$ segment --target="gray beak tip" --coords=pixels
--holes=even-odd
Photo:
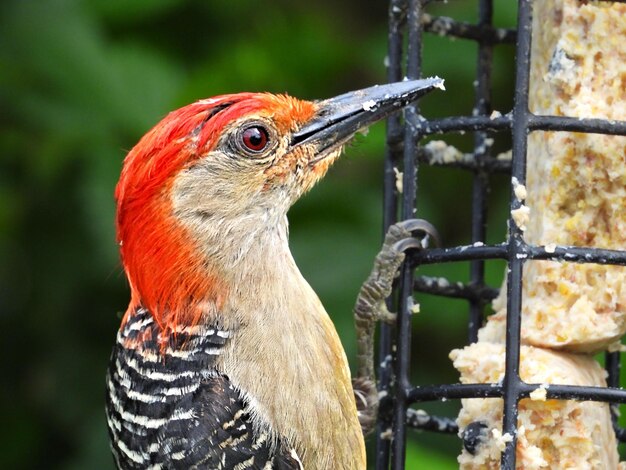
[[[425,88],[436,88],[445,91],[445,81],[444,79],[437,76],[433,76],[435,77],[430,77],[425,79],[417,80],[413,80],[416,82],[423,82]],[[411,81],[409,80],[405,78],[405,80]]]

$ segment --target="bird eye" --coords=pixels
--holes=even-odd
[[[264,127],[257,125],[246,128],[240,135],[241,141],[243,145],[244,149],[254,153],[258,153],[262,151],[267,147],[269,140],[268,131]]]

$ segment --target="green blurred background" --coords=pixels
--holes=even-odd
[[[273,2],[177,0],[3,0],[0,5],[0,270],[1,386],[0,468],[112,469],[104,415],[104,373],[119,321],[128,301],[128,289],[120,267],[114,236],[113,190],[126,151],[168,111],[202,97],[245,90],[285,92],[304,98],[320,98],[385,81],[384,61],[387,45],[387,2],[278,0]],[[350,148],[326,179],[291,210],[291,244],[299,265],[334,318],[350,357],[355,349],[351,310],[359,285],[366,277],[381,240],[384,125],[379,124]],[[447,357],[448,351],[465,343],[467,307],[461,302],[422,298],[422,312],[415,321],[413,360],[414,383],[455,382],[458,378]],[[476,46],[468,42],[428,36],[424,49],[424,73],[444,76],[448,90],[423,100],[423,113],[428,116],[471,114]],[[420,169],[418,216],[428,218],[439,227],[447,246],[469,242],[471,178],[460,170]],[[460,444],[456,437],[411,433],[406,468],[454,469]],[[494,107],[506,113],[511,106],[513,47],[503,45],[496,53],[494,73]],[[488,242],[503,240],[507,201],[504,176],[494,178]],[[429,12],[475,21],[477,1],[454,0],[431,8]],[[515,1],[496,1],[496,23],[505,27],[515,25]],[[468,265],[429,267],[422,272],[467,281]],[[459,403],[423,405],[423,409],[455,415]],[[501,282],[503,265],[488,263],[488,278],[494,286]],[[471,150],[471,136],[452,136],[451,141],[465,151]],[[496,140],[495,152],[506,150],[508,142]]]

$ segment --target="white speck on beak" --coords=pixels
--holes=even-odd
[[[376,103],[374,100],[371,100],[364,102],[362,106],[365,111],[371,111],[376,108]]]

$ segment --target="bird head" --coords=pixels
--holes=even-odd
[[[123,263],[131,288],[131,302],[127,313],[140,306],[147,307],[165,331],[176,331],[179,326],[197,323],[207,311],[218,310],[227,297],[229,288],[228,270],[245,256],[251,239],[262,231],[272,231],[282,223],[290,206],[322,177],[355,133],[415,100],[432,89],[442,87],[442,80],[435,78],[377,86],[320,101],[304,101],[288,96],[263,93],[244,93],[225,95],[199,101],[172,112],[147,133],[127,155],[115,193],[117,204],[117,236]]]

